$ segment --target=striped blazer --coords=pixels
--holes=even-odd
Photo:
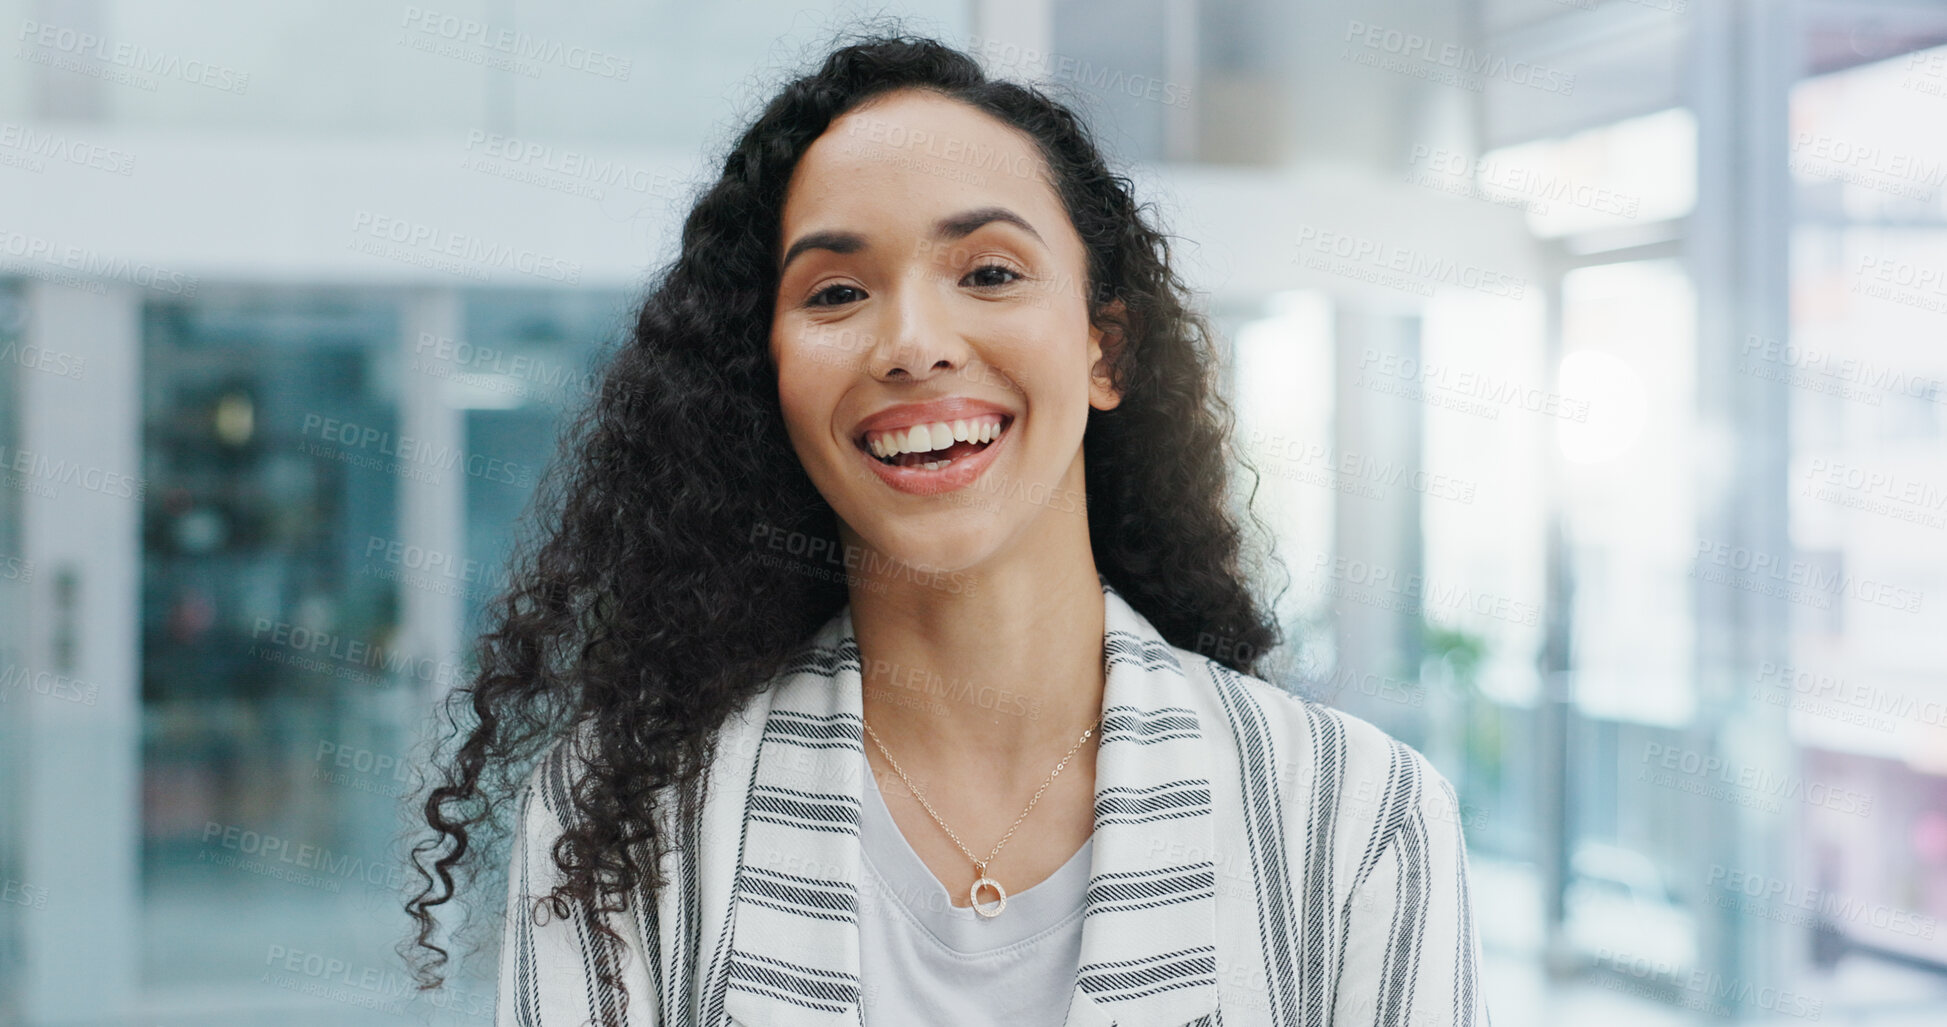
[[[1456,794],[1423,757],[1366,722],[1304,700],[1169,643],[1104,580],[1106,689],[1096,769],[1092,863],[1068,1027],[1265,1027],[1294,1025],[1487,1025]],[[758,698],[724,725],[700,821],[676,826],[681,840],[663,864],[669,884],[652,902],[635,895],[627,912],[534,919],[534,902],[559,879],[550,856],[574,766],[560,745],[541,763],[520,803],[498,989],[497,1022],[504,1027],[571,1027],[621,1003],[595,980],[590,915],[604,915],[629,946],[620,964],[630,1026],[860,1027],[862,1000],[858,931],[863,777],[860,655],[847,606],[821,629]]]

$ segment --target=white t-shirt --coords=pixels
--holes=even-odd
[[[860,836],[863,858],[859,921],[863,1021],[866,1027],[907,1027],[916,1023],[944,1027],[1062,1027],[1076,983],[1081,949],[1084,901],[1090,877],[1093,836],[1053,875],[1021,892],[1009,894],[1003,914],[991,919],[951,904],[947,890],[910,845],[888,809],[871,772],[867,772]]]

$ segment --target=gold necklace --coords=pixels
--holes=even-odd
[[[871,727],[861,719],[865,730],[883,756],[932,818],[948,835],[973,864],[977,876],[969,892],[970,903],[975,912],[985,918],[997,917],[1005,909],[1007,894],[998,882],[986,874],[986,869],[1077,750],[1091,737],[1100,724],[1100,720],[1086,730],[1050,774],[1006,833],[984,859],[976,858],[927,801],[887,750]],[[998,898],[991,908],[982,905],[979,896],[983,888],[991,888]]]

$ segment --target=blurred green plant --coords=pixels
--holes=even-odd
[[[1429,621],[1425,623],[1422,642],[1424,659],[1446,667],[1450,683],[1454,688],[1470,697],[1478,696],[1478,671],[1487,654],[1487,642],[1483,636],[1462,629],[1446,627]]]
[[[1445,688],[1453,698],[1465,765],[1454,781],[1464,807],[1493,808],[1503,788],[1506,769],[1507,713],[1480,689],[1480,676],[1490,648],[1486,636],[1426,621],[1422,639],[1422,685],[1429,688]]]

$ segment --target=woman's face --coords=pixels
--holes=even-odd
[[[1103,333],[1089,322],[1084,250],[1030,138],[980,111],[930,92],[909,90],[884,95],[836,120],[801,158],[789,186],[782,222],[782,264],[770,342],[787,429],[804,468],[852,536],[845,539],[924,570],[955,570],[979,564],[1011,544],[1034,548],[1059,534],[1045,529],[1084,525],[1082,439],[1089,408],[1111,409],[1120,400],[1103,376]]]

